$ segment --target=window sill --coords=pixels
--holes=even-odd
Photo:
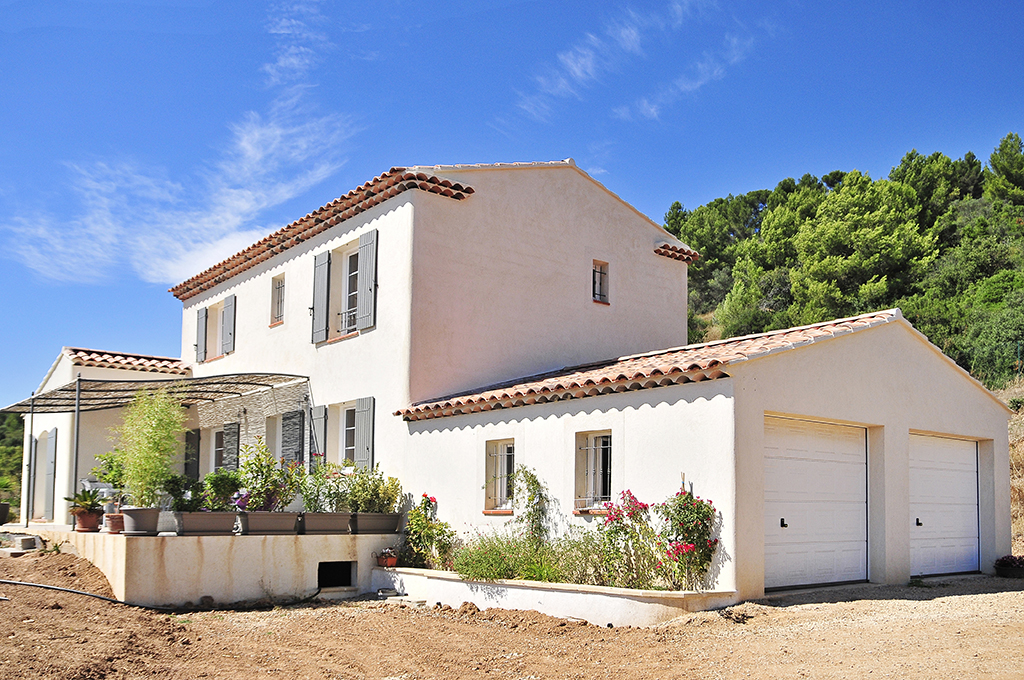
[[[513,516],[513,510],[509,509],[485,509],[482,513],[486,516]]]
[[[361,333],[358,331],[354,331],[350,333],[329,339],[317,345],[327,345],[342,341],[356,337]]]
[[[593,299],[593,303],[605,306],[610,306],[610,302],[596,299]]]
[[[608,514],[608,510],[603,508],[584,508],[582,509],[574,509],[573,514],[577,516],[590,515],[604,516]]]
[[[274,328],[280,326],[281,326],[285,323],[284,322],[283,320],[275,322],[269,324],[268,328]]]
[[[205,364],[213,362],[222,359],[227,356],[226,354],[222,354],[217,356],[206,359],[204,361],[200,362],[201,364]]]

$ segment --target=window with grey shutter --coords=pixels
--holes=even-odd
[[[236,304],[235,295],[230,295],[225,298],[223,307],[222,316],[221,343],[220,354],[224,355],[234,351],[235,347],[235,316]]]
[[[374,463],[373,450],[374,422],[374,397],[357,399],[355,413],[356,418],[355,429],[355,444],[354,461],[357,467],[372,467]]]
[[[358,294],[356,328],[362,330],[373,327],[375,323],[375,300],[377,284],[377,229],[360,235],[359,247]]]
[[[303,461],[303,450],[304,414],[302,410],[282,414],[281,458],[287,462],[298,461]]]
[[[197,310],[197,326],[196,361],[201,362],[205,361],[207,357],[207,349],[206,345],[207,333],[207,326],[208,310],[204,307]]]
[[[323,462],[326,451],[327,423],[327,410],[326,406],[316,406],[311,409],[311,420],[309,449],[310,453],[310,464],[311,470]]]
[[[223,426],[224,445],[223,458],[223,468],[230,470],[238,469],[239,455],[240,423],[228,423]]]
[[[330,252],[324,252],[315,256],[314,265],[313,300],[312,313],[313,317],[312,326],[312,343],[326,342],[328,336],[329,318],[330,262]]]
[[[195,429],[186,432],[185,443],[186,446],[185,451],[184,472],[185,476],[197,480],[200,478],[199,469],[200,429]]]

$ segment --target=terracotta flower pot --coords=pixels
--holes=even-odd
[[[397,564],[397,556],[382,556],[384,555],[376,557],[378,566],[383,567],[395,567]]]
[[[100,520],[103,516],[103,512],[87,512],[76,515],[76,519],[75,532],[98,532]]]
[[[997,567],[995,568],[997,576],[1005,578],[1013,578],[1020,579],[1024,578],[1024,567]]]
[[[120,513],[106,513],[104,516],[104,522],[107,533],[114,534],[121,533],[124,529],[124,516]]]

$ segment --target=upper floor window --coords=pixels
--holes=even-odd
[[[371,328],[376,325],[376,270],[377,230],[372,230],[361,235],[357,244],[317,254],[314,260],[314,287],[312,313],[313,318],[312,341],[318,343]]]
[[[285,276],[282,274],[272,278],[271,313],[271,325],[283,323],[284,317],[285,285]]]
[[[487,441],[486,450],[486,472],[487,476],[485,508],[489,510],[498,510],[511,509],[513,497],[514,480],[513,476],[514,468],[514,439]]]
[[[592,274],[592,292],[594,301],[604,303],[609,303],[608,263],[594,260]]]
[[[220,357],[234,351],[235,347],[235,324],[236,310],[235,295],[229,295],[222,300],[197,310],[196,348],[196,361],[201,362]]]
[[[611,474],[612,440],[611,431],[577,433],[577,445],[575,475],[575,508],[580,510],[598,508],[602,504],[611,500]]]

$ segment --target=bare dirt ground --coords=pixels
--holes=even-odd
[[[325,678],[634,678],[1015,678],[1024,678],[1024,581],[978,576],[930,579],[917,586],[857,586],[784,595],[715,612],[693,613],[654,628],[605,628],[524,611],[416,608],[388,602],[314,603],[256,611],[224,610],[171,614],[143,610],[73,594],[0,584],[0,635],[0,677],[7,678]],[[31,553],[21,557],[0,557],[0,579],[30,581],[109,595],[109,586],[100,571],[70,554]]]

